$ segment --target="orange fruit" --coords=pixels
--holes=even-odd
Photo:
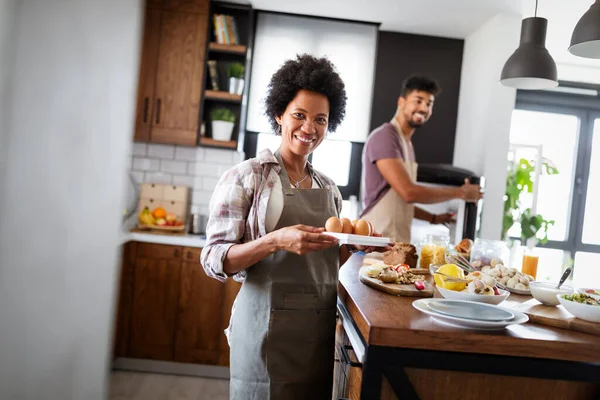
[[[326,231],[331,232],[341,233],[343,229],[343,225],[341,220],[339,218],[335,217],[330,217],[326,222],[325,227]]]
[[[352,224],[350,220],[346,218],[342,218],[341,220],[343,228],[342,229],[342,233],[351,234],[353,233],[353,228]]]
[[[165,209],[161,207],[157,207],[152,211],[152,215],[157,219],[160,218],[164,218],[166,217],[166,213]]]

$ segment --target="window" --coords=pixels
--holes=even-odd
[[[544,245],[538,244],[534,252],[540,256],[538,271],[539,279],[558,280],[563,269],[573,263],[573,280],[576,285],[600,285],[600,234],[595,226],[600,220],[600,210],[597,206],[600,201],[600,187],[595,183],[600,182],[600,97],[562,91],[518,91],[516,107],[513,113],[510,136],[511,150],[510,159],[536,159],[538,153],[553,162],[559,171],[558,175],[540,175],[537,202],[537,212],[547,219],[553,219],[557,222],[549,231],[549,242]],[[520,236],[520,227],[515,226],[508,232],[510,236]],[[533,196],[529,196],[527,207],[533,204]],[[578,84],[574,86],[586,86],[598,90],[593,85]]]

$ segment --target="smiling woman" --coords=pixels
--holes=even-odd
[[[273,128],[282,138],[279,148],[274,154],[268,149],[223,174],[212,196],[207,231],[207,243],[202,253],[202,263],[208,275],[222,281],[233,275],[244,283],[235,302],[228,333],[230,348],[230,399],[309,399],[331,398],[332,388],[338,269],[348,256],[348,250],[337,246],[337,239],[323,234],[325,222],[332,216],[339,217],[343,200],[336,184],[328,177],[312,167],[307,158],[322,142],[327,132],[337,129],[345,114],[346,94],[342,80],[329,60],[308,55],[302,55],[285,63],[271,78],[266,99],[266,113]]]

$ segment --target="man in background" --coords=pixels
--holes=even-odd
[[[435,224],[450,222],[454,214],[435,215],[413,205],[413,203],[432,204],[457,198],[476,203],[482,196],[480,186],[469,183],[468,178],[461,187],[443,188],[429,187],[416,183],[418,165],[416,159],[411,139],[417,128],[423,126],[431,117],[435,98],[440,92],[440,87],[434,80],[423,76],[411,76],[404,81],[394,117],[373,131],[364,146],[362,157],[362,199],[363,211],[361,218],[366,219],[374,225],[375,230],[397,242],[410,243],[411,226],[413,217]]]

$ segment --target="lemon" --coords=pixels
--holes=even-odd
[[[434,274],[434,280],[437,286],[446,289],[456,291],[460,291],[464,290],[466,286],[466,282],[451,282],[447,281],[448,278],[444,276],[439,274]],[[439,268],[438,271],[439,272],[449,276],[464,279],[464,271],[455,264],[446,264]]]

